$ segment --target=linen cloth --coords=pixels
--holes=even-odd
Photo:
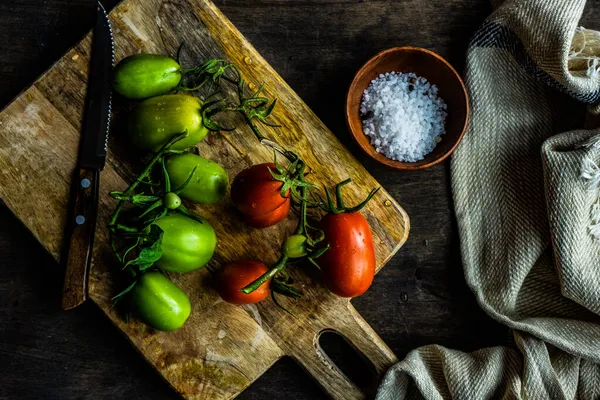
[[[487,313],[513,330],[515,346],[483,349],[469,354],[432,345],[417,349],[388,371],[377,393],[377,400],[401,399],[600,399],[600,205],[598,201],[600,138],[595,130],[557,131],[561,119],[574,117],[556,109],[556,98],[565,94],[593,106],[600,98],[599,54],[600,34],[577,27],[585,4],[585,0],[508,0],[495,3],[496,9],[476,33],[469,46],[465,74],[472,109],[469,127],[452,160],[452,187],[465,277],[479,304]]]

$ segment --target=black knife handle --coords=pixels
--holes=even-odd
[[[91,261],[98,207],[99,177],[99,170],[79,169],[74,181],[72,190],[73,200],[73,211],[70,217],[70,231],[70,236],[65,239],[69,241],[66,257],[62,257],[66,262],[66,269],[62,301],[62,308],[66,310],[74,308],[83,303],[88,298],[88,277]]]

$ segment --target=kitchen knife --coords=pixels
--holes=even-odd
[[[72,207],[65,238],[68,242],[68,247],[63,257],[66,267],[62,301],[62,309],[73,309],[83,303],[88,297],[88,275],[91,262],[98,206],[99,175],[105,164],[111,111],[111,76],[114,63],[114,45],[109,18],[102,4],[98,1],[96,25],[93,32],[90,68],[81,139],[78,157],[78,164],[73,183],[72,194]]]

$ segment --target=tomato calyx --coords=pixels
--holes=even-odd
[[[319,207],[326,212],[332,214],[350,213],[357,212],[364,208],[367,204],[380,189],[380,187],[372,189],[365,199],[360,203],[353,207],[346,207],[341,191],[342,187],[352,182],[352,178],[349,178],[337,184],[335,188],[336,198],[336,202],[334,203],[332,194],[327,187],[324,188],[326,196],[326,203],[319,195]]]
[[[152,225],[142,233],[137,236],[136,244],[138,247],[138,252],[137,257],[127,260],[121,269],[127,270],[132,274],[133,281],[129,286],[111,299],[113,302],[113,307],[128,293],[134,288],[141,274],[150,269],[154,264],[162,255],[162,242],[163,232],[161,228],[155,225]],[[133,250],[129,249],[126,250],[125,257]]]
[[[284,198],[291,197],[298,203],[303,201],[301,193],[299,193],[299,188],[318,188],[318,186],[305,180],[305,172],[306,166],[305,162],[294,153],[287,151],[285,156],[292,162],[286,167],[284,167],[277,161],[276,150],[274,150],[274,163],[276,167],[276,172],[269,168],[269,172],[274,179],[283,183],[279,194]]]
[[[305,258],[319,269],[319,265],[316,260],[329,250],[330,244],[321,245],[326,238],[323,230],[309,224],[307,218],[307,211],[309,207],[318,207],[330,214],[351,213],[360,211],[381,188],[373,189],[362,202],[353,207],[346,207],[341,191],[342,187],[353,181],[348,179],[337,184],[335,188],[336,200],[335,204],[330,190],[325,186],[326,203],[319,195],[308,191],[317,186],[305,181],[304,169],[307,165],[295,154],[273,146],[277,150],[285,155],[290,160],[293,167],[285,171],[278,170],[283,177],[271,172],[274,179],[281,178],[286,179],[285,172],[294,171],[294,178],[301,182],[294,187],[292,183],[285,189],[295,194],[295,198],[299,205],[299,221],[296,231],[283,242],[280,258],[271,269],[253,282],[245,287],[241,291],[247,294],[251,293],[267,281],[272,280],[274,289],[279,281],[286,286],[279,286],[283,292],[289,293],[290,290],[301,293],[284,281],[284,274],[287,275],[285,269],[290,259]],[[318,200],[315,202],[309,202],[308,197],[308,192]],[[278,304],[275,297],[274,301]]]
[[[271,287],[271,296],[274,303],[280,308],[284,311],[293,316],[296,317],[296,315],[282,304],[279,301],[276,294],[280,294],[293,299],[297,299],[303,296],[303,293],[296,289],[291,285],[289,284],[291,280],[288,278],[281,277],[277,277],[272,280]]]
[[[246,87],[249,86],[243,78],[237,65],[224,59],[214,58],[206,61],[200,66],[181,68],[182,79],[176,90],[188,92],[200,90],[209,84],[209,96],[204,99],[205,103],[200,111],[204,126],[209,130],[214,132],[223,131],[231,131],[235,128],[224,127],[213,119],[217,115],[226,112],[233,112],[241,114],[259,141],[266,139],[255,123],[255,121],[267,126],[274,127],[280,127],[268,121],[277,103],[277,99],[272,100],[262,95],[265,85],[261,85],[250,97],[246,93]],[[237,88],[237,102],[230,102],[225,94],[213,89],[217,88],[224,82]],[[180,56],[185,43],[181,43],[177,53],[177,61],[181,66]]]
[[[308,207],[316,207],[317,203],[309,201],[308,196],[311,189],[319,187],[314,184],[306,181],[306,163],[296,154],[283,148],[272,141],[262,141],[267,145],[287,158],[291,162],[288,167],[284,168],[278,164],[276,154],[275,158],[276,171],[270,171],[273,178],[282,181],[281,196],[287,195],[294,200],[298,208],[299,220],[294,234],[289,236],[282,244],[280,258],[267,272],[240,290],[244,293],[248,294],[258,289],[261,285],[270,280],[273,282],[274,291],[295,298],[303,294],[293,287],[285,270],[291,259],[306,259],[318,267],[315,259],[321,256],[330,247],[320,245],[324,238],[323,230],[309,224],[307,216]],[[275,303],[281,306],[274,297]]]

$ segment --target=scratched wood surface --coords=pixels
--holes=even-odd
[[[268,302],[243,308],[223,303],[210,287],[210,272],[202,271],[186,275],[171,275],[172,279],[190,295],[193,305],[192,315],[183,329],[173,333],[158,333],[135,321],[126,325],[110,308],[110,298],[120,289],[111,272],[114,263],[107,246],[106,222],[115,204],[104,193],[125,188],[140,164],[139,158],[124,140],[120,122],[125,116],[117,114],[110,142],[108,164],[101,177],[101,198],[90,290],[91,297],[125,334],[144,356],[180,394],[190,398],[231,398],[240,392],[285,354],[293,357],[316,379],[331,396],[338,398],[361,398],[364,394],[319,350],[318,337],[322,331],[336,330],[366,356],[380,373],[397,360],[393,353],[346,300],[335,297],[325,290],[313,270],[291,271],[306,294],[302,301],[283,301],[299,316],[295,319]],[[211,2],[203,0],[159,1],[126,0],[111,13],[117,60],[137,52],[173,54],[180,43],[187,43],[183,61],[191,64],[207,58],[223,56],[238,64],[248,81],[266,84],[266,94],[281,101],[273,120],[283,128],[265,130],[268,136],[299,153],[314,170],[315,179],[330,184],[352,176],[356,182],[345,190],[349,200],[357,201],[377,183]],[[0,197],[56,259],[60,256],[68,192],[78,146],[90,44],[89,34],[0,114]],[[192,207],[212,223],[220,238],[216,256],[210,264],[214,268],[236,258],[257,258],[269,263],[275,261],[280,242],[294,226],[293,216],[276,227],[258,231],[245,227],[233,214],[230,199],[226,199],[217,205]],[[408,216],[389,194],[383,191],[363,210],[373,230],[379,270],[407,239],[409,227]],[[245,167],[271,158],[271,151],[260,146],[247,129],[242,128],[230,133],[213,135],[198,146],[204,155],[221,163],[232,177]],[[122,110],[132,106],[121,102]],[[44,188],[32,192],[31,187]]]

